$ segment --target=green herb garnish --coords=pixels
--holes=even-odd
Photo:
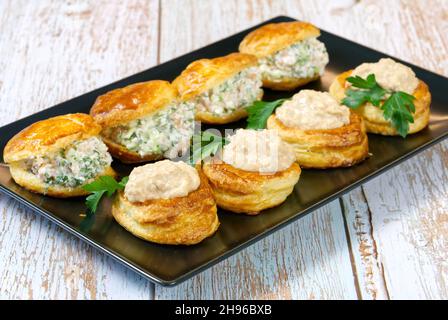
[[[384,118],[391,121],[392,125],[402,137],[406,137],[409,131],[409,124],[414,122],[413,114],[415,111],[415,107],[413,101],[415,97],[404,92],[400,91],[391,91],[383,89],[377,82],[374,74],[369,74],[366,79],[364,79],[358,76],[346,78],[348,82],[358,89],[347,89],[346,96],[342,101],[342,103],[350,108],[355,109],[367,102],[369,102],[373,105],[380,108],[383,112]],[[383,104],[381,106],[381,101],[385,100]],[[386,95],[391,95],[387,98],[386,100]]]
[[[193,136],[193,142],[192,147],[191,156],[189,160],[190,165],[195,165],[198,161],[202,161],[207,158],[215,155],[222,149],[224,145],[228,143],[228,140],[224,137],[219,136],[206,131],[205,131]]]
[[[280,99],[273,101],[269,102],[263,101],[255,101],[251,106],[247,108],[248,116],[246,129],[262,129],[266,128],[267,121],[269,117],[274,111],[277,107],[281,105],[286,99]]]
[[[99,202],[105,193],[110,198],[116,191],[124,189],[129,177],[125,177],[118,183],[113,177],[109,176],[101,176],[91,183],[84,186],[83,189],[92,193],[86,198],[86,205],[91,213],[95,213],[97,209]]]

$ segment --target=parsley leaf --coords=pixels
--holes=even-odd
[[[352,83],[353,86],[363,90],[348,89],[345,97],[342,101],[343,104],[353,109],[357,108],[367,102],[371,103],[375,106],[379,107],[380,103],[387,91],[377,84],[376,79],[374,74],[370,74],[365,80],[359,76],[346,78],[348,82]]]
[[[122,190],[125,186],[129,178],[130,177],[125,177],[118,183],[113,177],[109,176],[101,176],[91,183],[84,186],[83,189],[92,193],[86,198],[86,205],[90,212],[94,213],[97,209],[99,202],[105,193],[109,198],[118,190]]]
[[[409,131],[409,123],[415,122],[412,113],[416,112],[414,102],[415,97],[404,92],[400,91],[389,91],[382,88],[377,82],[374,74],[369,74],[366,79],[364,79],[358,76],[346,78],[348,82],[358,89],[347,89],[346,96],[341,103],[353,109],[357,108],[365,103],[369,102],[383,111],[383,115],[386,120],[390,120],[392,125],[397,131],[400,136],[405,137]],[[385,100],[383,104],[381,106],[381,101]],[[387,98],[386,100],[386,95],[391,95]]]
[[[205,131],[193,136],[193,142],[191,156],[189,160],[190,165],[195,165],[198,161],[202,161],[208,157],[213,156],[218,153],[219,149],[220,151],[224,145],[228,143],[228,140],[225,138],[211,133],[206,131]]]
[[[277,107],[281,105],[286,99],[281,99],[270,102],[262,101],[255,101],[251,106],[247,108],[248,116],[246,129],[263,129],[266,127],[267,121],[269,117],[274,111]]]
[[[415,97],[404,92],[398,91],[400,92],[394,92],[384,103],[381,108],[383,111],[384,117],[386,120],[390,120],[397,131],[402,137],[406,137],[409,130],[409,123],[413,123],[414,121],[412,113],[416,112],[415,111],[415,107],[413,103]]]
[[[89,195],[86,199],[86,205],[89,211],[89,212],[94,213],[96,212],[99,202],[106,191],[104,190],[100,191],[96,191]]]

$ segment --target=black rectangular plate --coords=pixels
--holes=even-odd
[[[260,216],[251,217],[233,214],[219,210],[221,226],[215,235],[195,246],[169,246],[153,244],[136,238],[115,222],[110,212],[110,200],[104,200],[95,216],[87,218],[80,215],[85,212],[84,199],[80,198],[65,200],[52,198],[30,193],[13,183],[7,168],[0,167],[0,190],[28,207],[38,212],[68,231],[108,254],[153,282],[165,285],[174,285],[187,279],[280,228],[312,211],[418,152],[444,138],[448,133],[448,79],[412,65],[405,63],[413,68],[419,78],[428,84],[432,94],[431,118],[429,128],[406,138],[369,135],[369,144],[372,157],[360,164],[351,168],[320,171],[314,170],[304,170],[300,180],[290,197],[281,206],[265,211]],[[86,94],[0,128],[0,150],[2,150],[9,139],[20,130],[33,122],[57,115],[78,112],[88,113],[97,96],[113,89],[134,83],[154,79],[172,80],[191,62],[201,58],[221,56],[238,50],[239,43],[246,34],[255,28],[267,23],[289,21],[295,20],[284,16],[272,19],[252,28],[183,56]],[[320,40],[324,42],[330,55],[330,62],[322,79],[304,87],[326,91],[337,74],[365,62],[378,60],[386,55],[323,31]],[[266,100],[292,96],[295,92],[281,93],[266,90],[265,95]],[[123,165],[114,160],[114,167],[122,174],[128,174],[132,167]],[[244,121],[231,126],[245,126]]]

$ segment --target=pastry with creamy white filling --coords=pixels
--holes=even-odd
[[[209,181],[218,206],[229,211],[251,215],[259,214],[263,210],[279,205],[290,195],[299,179],[301,170],[295,161],[295,154],[291,147],[281,140],[275,131],[265,130],[260,131],[240,129],[232,136],[228,137],[230,141],[222,150],[222,159],[213,159],[209,162],[204,163],[203,170]]]
[[[214,234],[219,225],[216,204],[207,180],[199,166],[195,168],[182,162],[174,162],[170,160],[161,161],[135,168],[130,175],[124,191],[120,191],[116,196],[112,208],[112,213],[117,222],[134,235],[145,240],[161,244],[184,245],[190,245],[195,244]]]
[[[366,126],[367,132],[384,135],[400,135],[404,136],[421,131],[428,125],[430,116],[431,95],[428,87],[422,80],[418,79],[411,68],[395,61],[389,58],[382,58],[378,62],[370,63],[364,63],[357,67],[353,70],[349,70],[337,76],[330,88],[330,92],[338,101],[343,102],[351,92],[363,90],[354,86],[349,80],[355,77],[366,80],[369,77],[375,76],[376,83],[385,92],[376,105],[368,101],[362,103],[353,110],[363,117]],[[410,106],[411,102],[414,107]]]
[[[285,102],[268,118],[267,128],[277,130],[280,137],[293,148],[299,165],[304,168],[319,168],[319,169],[351,166],[365,159],[368,155],[368,139],[362,118],[347,107],[339,104],[329,93],[310,90],[302,90],[291,99]]]

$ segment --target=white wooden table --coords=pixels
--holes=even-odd
[[[448,298],[448,144],[445,140],[348,194],[239,253],[177,287],[171,288],[155,286],[8,197],[0,193],[0,298],[93,299],[135,298],[139,299],[216,298],[359,299]],[[0,126],[8,123],[93,89],[150,67],[230,35],[276,15],[283,14],[312,22],[323,29],[406,60],[448,77],[448,1],[399,1],[393,0],[369,1],[159,0],[100,1],[0,0]]]

